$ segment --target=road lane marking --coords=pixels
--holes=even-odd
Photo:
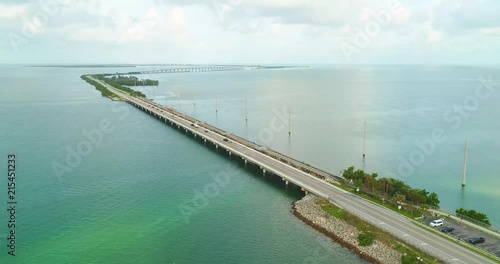
[[[236,142],[239,145],[244,149],[240,151],[234,151],[262,160],[257,163],[263,163],[268,162],[272,165],[278,167],[277,169],[272,171],[280,176],[292,179],[291,182],[299,182],[303,185],[308,187],[319,193],[336,193],[341,192],[348,193],[344,190],[338,189],[333,186],[330,186],[329,184],[303,172],[293,167],[278,161],[266,155],[256,151],[246,146]],[[352,200],[348,200],[348,202],[356,204],[360,208],[368,209],[373,215],[370,215],[357,208],[353,207],[355,209],[361,212],[368,217],[378,220],[376,217],[388,219],[395,222],[395,224],[401,228],[408,229],[412,227],[400,225],[397,221],[403,222],[399,217],[387,214],[387,209],[383,208],[377,208],[377,206],[373,204],[369,204],[364,200],[362,200],[365,203],[356,202]],[[138,99],[128,99],[146,108],[167,119],[172,119],[160,113],[156,113],[157,109],[152,109],[144,102]],[[199,135],[202,135],[197,131],[193,130],[183,123],[189,123],[189,120],[185,119],[182,117],[175,115],[175,118],[180,120],[178,121],[173,121]],[[220,140],[211,137],[207,137],[212,140],[229,149],[235,149],[217,141]],[[289,175],[281,170],[289,171],[290,169],[295,173]],[[222,136],[215,132],[215,136],[222,137]],[[407,218],[404,222],[408,226]],[[425,231],[435,236],[437,236],[426,230]],[[346,206],[350,204],[343,201]],[[442,245],[446,248],[450,249],[448,246]],[[417,240],[422,240],[415,237],[413,237]],[[401,231],[394,227],[395,230]],[[355,197],[357,198],[361,200],[359,197]],[[378,210],[383,209],[384,211]],[[258,161],[253,159],[251,160]]]

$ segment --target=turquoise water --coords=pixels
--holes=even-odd
[[[0,98],[0,156],[14,151],[18,157],[18,258],[9,258],[4,250],[0,255],[0,263],[186,263],[360,263],[359,258],[328,240],[295,218],[290,212],[290,204],[302,195],[296,188],[286,189],[281,181],[269,176],[265,179],[256,171],[232,160],[135,109],[123,103],[109,101],[79,78],[92,69],[27,68],[4,66],[0,68],[2,91]],[[500,183],[499,132],[500,95],[498,91],[479,101],[480,105],[456,128],[442,117],[446,111],[475,93],[480,75],[500,80],[499,69],[471,67],[431,67],[421,66],[361,67],[315,67],[304,69],[205,73],[144,76],[162,81],[160,87],[144,89],[149,97],[236,134],[268,146],[334,173],[353,165],[384,176],[399,176],[412,186],[438,192],[443,209],[451,211],[461,206],[487,212],[496,228],[500,227]],[[442,128],[448,137],[410,173],[403,175],[397,172],[401,156],[405,159],[418,148],[414,143],[431,137],[435,128]],[[98,130],[101,122],[109,123],[113,129],[76,165],[57,177],[52,164],[65,165],[68,149],[83,147],[88,140],[83,133]],[[465,190],[461,188],[465,136],[469,139],[468,181]],[[368,119],[367,162],[362,162],[363,123]],[[286,123],[288,106],[291,110],[291,138]],[[95,69],[103,73],[137,69]],[[0,224],[0,236],[6,238],[5,224]],[[248,123],[245,122],[245,98],[248,106]],[[0,219],[7,223],[7,213],[1,212]],[[0,181],[0,189],[6,190],[6,181]],[[211,194],[202,200],[197,192]],[[219,179],[231,179],[221,187]],[[219,111],[215,112],[216,97]]]
[[[201,74],[159,75],[161,86],[155,91],[146,88],[149,97],[157,96],[157,102],[177,108],[184,112],[203,120],[329,171],[337,173],[351,165],[371,172],[378,172],[380,176],[400,178],[412,186],[436,192],[440,197],[442,209],[451,213],[461,207],[472,208],[486,213],[496,229],[500,229],[500,154],[499,123],[500,103],[500,69],[490,67],[358,66],[354,67],[314,67],[306,69]],[[461,188],[464,157],[464,144],[467,136],[469,143],[469,157],[466,189]],[[431,140],[436,129],[440,130],[447,139],[428,146],[426,152],[420,151],[420,145]],[[292,136],[288,138],[288,127],[282,122],[272,123],[273,118],[288,119],[275,112],[286,112],[290,106]],[[362,161],[364,119],[368,122],[366,150],[366,163]],[[493,80],[489,88],[483,87],[476,96],[477,87],[482,85],[480,79]],[[274,127],[273,136],[258,136]],[[180,102],[170,95],[182,90]],[[249,122],[245,122],[245,100],[247,100]],[[218,98],[218,114],[215,113],[215,98]],[[459,104],[464,106],[462,111],[454,110]]]
[[[7,153],[15,153],[17,157],[17,245],[15,258],[8,255],[6,247],[1,246],[0,263],[332,263],[363,263],[358,257],[330,241],[294,217],[290,211],[291,203],[302,196],[297,188],[286,189],[281,181],[269,176],[263,177],[253,169],[249,168],[184,135],[122,102],[111,102],[78,78],[85,69],[15,68],[3,67],[1,72],[2,92],[0,99],[0,155],[6,160]],[[85,142],[90,142],[84,134],[98,130],[102,121],[111,124],[112,133],[104,133],[101,140],[89,150],[84,149]],[[65,161],[69,149],[79,149],[88,151],[78,164]],[[3,209],[0,214],[0,237],[7,237],[7,213]],[[52,164],[67,166],[68,170],[58,177]],[[6,180],[1,180],[0,188],[4,193],[0,202],[6,203]],[[187,215],[182,209],[190,208]]]

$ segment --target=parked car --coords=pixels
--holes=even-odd
[[[471,238],[468,240],[470,244],[476,245],[477,244],[484,243],[485,241],[486,240],[482,237],[475,237]]]
[[[431,227],[436,227],[443,226],[444,222],[443,220],[445,219],[436,219],[438,220],[433,220],[430,224]]]
[[[453,227],[452,227],[446,226],[442,228],[441,231],[445,233],[449,233],[455,230],[454,229]]]

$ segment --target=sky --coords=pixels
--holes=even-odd
[[[332,0],[104,0],[0,0],[0,64],[22,63],[47,64],[126,63],[134,64],[189,63],[210,64],[214,63],[269,64],[429,64],[489,65],[500,63],[500,0],[424,0],[420,1]]]

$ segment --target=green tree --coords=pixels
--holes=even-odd
[[[428,196],[427,195],[426,204],[433,206],[438,206],[440,202],[440,201],[437,194],[433,192]]]
[[[483,213],[481,213],[471,209],[472,210],[466,210],[462,208],[456,210],[456,213],[462,215],[466,216],[483,223],[488,224],[486,225],[491,225],[487,215]]]

